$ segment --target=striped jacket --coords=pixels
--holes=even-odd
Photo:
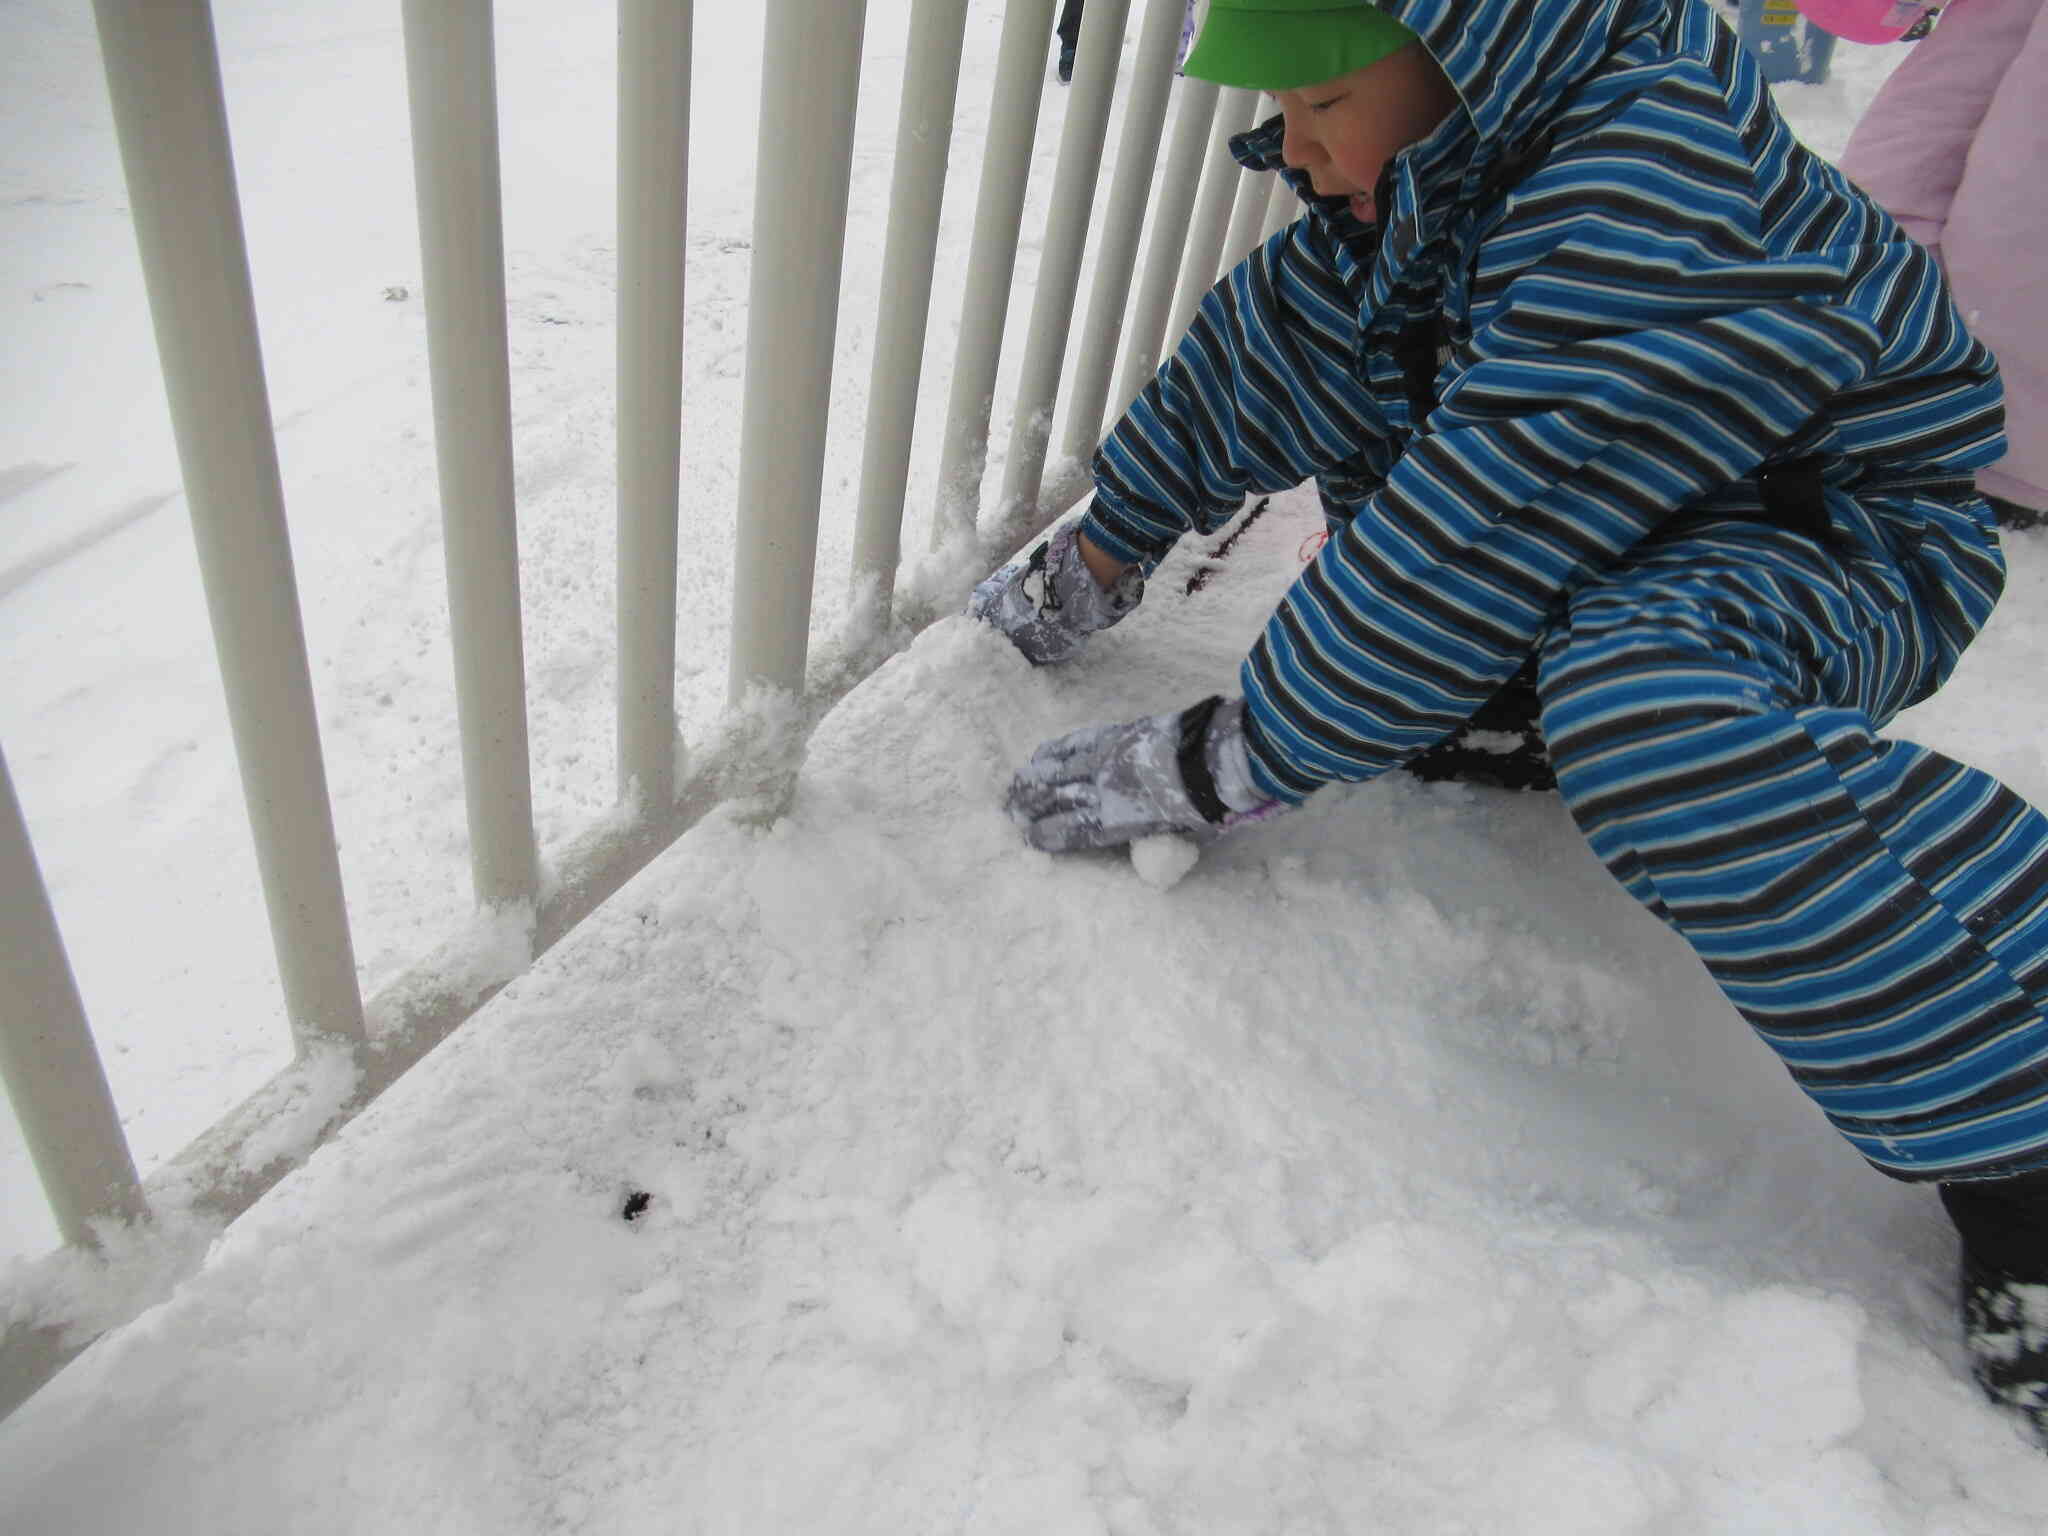
[[[1967,333],[1933,260],[1835,169],[1803,148],[1777,114],[1756,66],[1703,0],[1380,0],[1430,48],[1465,102],[1431,137],[1394,157],[1375,199],[1382,223],[1368,230],[1289,172],[1311,209],[1240,264],[1206,298],[1188,334],[1099,450],[1087,533],[1108,551],[1151,568],[1186,531],[1216,529],[1252,494],[1318,479],[1336,531],[1279,605],[1241,670],[1254,775],[1267,794],[1297,802],[1324,782],[1372,777],[1450,733],[1518,669],[1568,595],[1676,513],[1758,504],[1757,473],[1796,458],[1852,493],[1897,481],[1968,498],[1971,474],[2002,451],[2000,388],[1991,355]],[[1910,562],[1913,528],[1876,517],[1854,532],[1868,558]],[[1247,165],[1278,168],[1278,122],[1238,141]]]

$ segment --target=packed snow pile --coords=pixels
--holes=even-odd
[[[1132,865],[1140,878],[1158,889],[1171,889],[1199,862],[1199,847],[1192,839],[1172,834],[1162,834],[1138,839],[1128,846]]]
[[[1878,1177],[1838,1143],[1679,945],[1607,881],[1555,799],[1385,779],[1222,839],[1166,890],[1118,854],[1055,859],[1026,849],[1000,810],[1006,776],[1041,737],[1222,688],[1316,515],[1307,492],[1280,499],[1212,583],[1186,598],[1169,563],[1145,608],[1068,668],[1036,670],[968,620],[944,620],[846,700],[814,736],[793,805],[770,825],[716,813],[231,1230],[176,1297],[96,1347],[0,1429],[0,1482],[23,1531],[928,1532],[2036,1532],[2048,1465],[1968,1384],[1955,1333],[1951,1241],[1932,1195]],[[2020,540],[2012,611],[1955,693],[1944,745],[1984,748],[2030,794],[2048,791],[2039,727],[1996,701],[2047,660],[2048,542]]]

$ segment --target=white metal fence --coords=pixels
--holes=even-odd
[[[365,1010],[342,889],[208,0],[94,0],[97,25],[206,597],[297,1060],[146,1184],[136,1174],[3,756],[0,781],[0,1069],[65,1243],[90,1249],[109,1223],[145,1222],[160,1179],[231,1218],[311,1150],[273,1156],[274,1124],[337,1050],[354,1063],[356,1089],[320,1132],[329,1135],[486,1000],[422,964]],[[543,890],[534,835],[520,613],[491,0],[403,0],[403,19],[457,700],[475,901],[529,914],[536,957],[690,826],[723,792],[712,775],[679,773],[673,700],[692,0],[619,0],[617,363],[618,811],[561,850]],[[969,536],[987,561],[999,559],[1086,491],[1088,458],[1105,423],[1136,394],[1217,276],[1293,213],[1277,178],[1240,174],[1224,148],[1258,113],[1255,96],[1174,77],[1185,0],[1090,0],[1061,139],[997,505],[982,505],[997,376],[1057,0],[1009,0],[1004,16],[943,438],[933,543]],[[813,720],[858,677],[804,687],[865,0],[766,0],[765,77],[777,85],[761,116],[738,497],[729,698],[763,685],[796,695]],[[885,619],[895,578],[968,0],[913,0],[851,571]],[[12,1322],[0,1347],[0,1412],[11,1410],[90,1340],[91,1324],[47,1315]],[[1120,67],[1128,60],[1120,137],[1092,271],[1083,270]],[[1054,457],[1050,426],[1064,387],[1066,432]],[[369,1033],[379,1001],[404,1027]]]

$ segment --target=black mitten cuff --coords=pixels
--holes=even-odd
[[[1219,794],[1207,760],[1206,745],[1212,717],[1223,702],[1220,695],[1213,695],[1186,710],[1180,718],[1177,762],[1191,805],[1212,825],[1220,825],[1231,813]]]

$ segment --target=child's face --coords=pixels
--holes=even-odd
[[[1413,43],[1373,64],[1327,82],[1276,94],[1286,123],[1282,152],[1285,163],[1308,172],[1318,195],[1350,197],[1352,214],[1366,224],[1377,222],[1372,194],[1384,164],[1402,149],[1428,136],[1460,102],[1452,86],[1432,57],[1419,43]]]

